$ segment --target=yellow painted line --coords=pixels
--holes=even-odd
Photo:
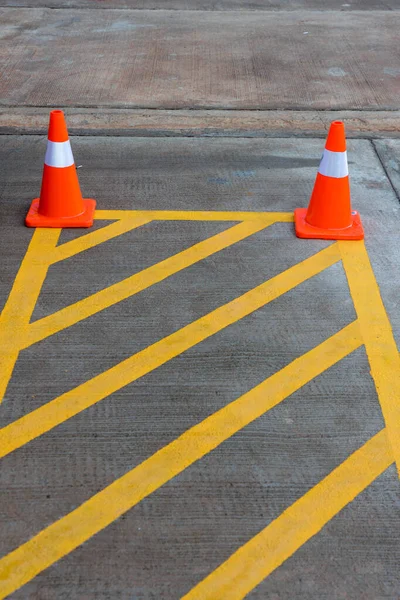
[[[153,220],[190,220],[201,221],[205,220],[214,221],[228,221],[265,220],[273,222],[293,222],[294,218],[293,213],[283,212],[255,212],[243,211],[239,212],[231,211],[162,211],[158,210],[152,211],[97,210],[95,213],[95,219],[112,220],[130,216],[131,217],[146,217]]]
[[[140,217],[135,218],[124,218],[119,220],[100,229],[94,231],[56,247],[53,252],[51,258],[51,263],[62,261],[74,255],[111,239],[136,228],[151,222],[151,219]]]
[[[29,322],[42,286],[48,270],[48,260],[56,245],[61,231],[60,229],[35,229],[29,247],[19,269],[12,288],[0,318],[0,403],[3,398],[21,347],[21,340],[24,336],[24,330]]]
[[[40,532],[27,542],[0,560],[0,594],[3,599],[41,572],[107,526],[146,497],[250,423],[278,404],[309,381],[359,347],[362,342],[356,321],[294,361],[239,398],[190,429],[139,465],[95,495],[76,509]],[[213,599],[226,597],[223,595],[214,595]]]
[[[237,298],[218,308],[174,333],[164,338],[118,364],[14,422],[0,430],[0,457],[5,455],[41,435],[132,382],[145,375],[192,347],[260,308],[319,272],[337,262],[339,258],[336,245],[334,244]]]
[[[230,228],[152,266],[65,308],[60,310],[53,314],[36,321],[27,328],[23,347],[27,347],[39,341],[79,322],[129,297],[142,291],[176,273],[204,259],[209,256],[226,248],[269,226],[269,223],[258,221],[256,222],[243,222]]]
[[[328,522],[390,466],[393,461],[393,456],[385,429],[381,431],[350,456],[319,483],[293,504],[263,530],[238,550],[226,561],[182,598],[182,600],[241,600],[312,537],[318,533]]]
[[[340,251],[343,259],[343,263],[364,341],[368,358],[385,422],[389,438],[393,451],[399,475],[400,477],[400,358],[389,319],[386,312],[365,246],[364,242],[339,242]]]

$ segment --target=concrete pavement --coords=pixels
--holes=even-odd
[[[211,10],[235,10],[244,11],[248,10],[267,11],[294,11],[304,9],[308,10],[349,12],[355,10],[369,11],[380,10],[390,11],[398,9],[398,4],[396,0],[353,0],[348,3],[344,3],[340,0],[289,0],[283,4],[282,0],[159,0],[145,1],[141,0],[40,0],[40,7],[63,9],[73,8],[78,9],[96,9],[100,10],[117,8],[122,9],[141,10],[148,9],[155,10],[159,9],[174,10],[204,11]],[[11,7],[26,7],[37,8],[38,3],[27,0],[0,0],[0,6]]]
[[[398,37],[400,11],[347,12],[291,11],[268,12],[242,11],[238,12],[188,11],[76,10],[20,9],[1,8],[0,15],[3,26],[2,42],[5,72],[2,83],[2,105],[96,107],[242,109],[398,109]],[[87,70],[87,56],[91,56],[92,68]]]
[[[192,466],[143,501],[108,528],[16,592],[13,597],[129,598],[179,598],[384,426],[364,349],[359,348]],[[210,338],[3,458],[2,485],[6,500],[1,507],[3,555],[76,508],[184,432],[351,323],[355,314],[342,266],[334,265],[260,310]],[[296,240],[291,222],[271,226],[148,289],[38,343],[20,354],[2,406],[2,424],[15,423],[22,417],[118,363],[328,246],[327,242]],[[250,140],[103,138],[74,138],[73,142],[84,191],[96,196],[99,209],[215,211],[288,211],[307,203],[321,149],[321,140]],[[323,531],[249,596],[336,597],[395,598],[397,587],[397,475],[393,466]],[[157,220],[50,267],[32,317],[34,322],[226,229],[234,222]],[[366,229],[367,248],[398,341],[400,330],[397,306],[399,290],[394,275],[398,270],[397,225],[398,201],[370,141],[349,142],[354,206],[361,211]],[[6,184],[9,267],[7,281],[12,280],[32,232],[20,227],[30,191],[39,185],[42,140],[33,136],[5,139],[2,178]],[[64,231],[60,242],[82,239],[82,232]],[[376,537],[389,527],[391,535]]]
[[[400,585],[398,570],[400,548],[397,414],[400,330],[399,303],[399,175],[397,37],[397,2],[288,2],[234,2],[134,2],[97,2],[44,0],[37,3],[0,1],[3,20],[0,147],[1,349],[0,389],[5,393],[0,409],[0,596],[21,599],[238,599],[398,600]],[[349,127],[348,151],[353,207],[362,213],[366,244],[298,240],[293,232],[292,209],[308,204],[329,120],[343,117]],[[97,216],[93,230],[28,230],[22,223],[31,199],[39,193],[49,106],[65,107],[83,194],[98,199]]]

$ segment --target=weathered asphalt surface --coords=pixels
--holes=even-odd
[[[322,139],[298,137],[266,139],[204,138],[204,134],[224,137],[224,128],[212,123],[217,114],[204,108],[235,109],[240,122],[240,109],[287,110],[286,135],[290,136],[292,108],[321,118],[320,137],[326,127],[321,109],[356,111],[372,111],[379,131],[379,114],[399,111],[398,28],[400,17],[398,2],[290,2],[282,11],[282,2],[135,2],[43,1],[28,9],[32,2],[0,1],[3,37],[1,58],[5,74],[0,85],[5,128],[12,133],[23,110],[45,116],[48,105],[86,111],[79,124],[80,133],[104,132],[109,116],[98,118],[94,107],[154,110],[158,138],[124,136],[124,119],[104,135],[71,138],[84,196],[96,197],[100,209],[291,211],[307,204],[323,146]],[[363,347],[314,380],[137,505],[124,516],[11,595],[17,599],[178,599],[383,427],[384,423]],[[1,557],[76,507],[185,431],[354,320],[355,314],[342,266],[338,264],[1,460],[0,549]],[[328,245],[323,241],[297,241],[291,223],[277,224],[22,352],[0,409],[2,427]],[[400,587],[399,481],[393,465],[249,595],[251,599],[397,600]],[[32,320],[52,313],[226,228],[227,222],[154,222],[51,267]],[[353,206],[362,214],[367,247],[396,340],[400,345],[400,285],[399,248],[400,142],[389,137],[376,140],[370,129],[367,139],[350,139],[348,146]],[[26,135],[2,135],[0,171],[1,253],[0,301],[3,306],[33,232],[22,225],[30,200],[38,194],[45,146],[44,122],[27,121]],[[202,137],[162,137],[163,109],[197,109]],[[64,230],[61,242],[83,234]]]

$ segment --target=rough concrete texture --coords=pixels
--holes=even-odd
[[[191,136],[274,137],[295,136],[326,137],[330,123],[338,118],[338,111],[297,111],[271,110],[267,111],[231,110],[176,110],[80,108],[69,108],[66,112],[69,134],[84,135],[160,136]],[[366,138],[391,137],[400,136],[400,111],[339,111],[340,118],[346,122],[346,137]],[[46,135],[48,126],[49,108],[0,108],[0,133],[13,134],[35,134]]]
[[[395,140],[384,140],[382,141],[376,141],[374,144],[386,171],[400,201],[400,144]]]
[[[384,425],[364,349],[360,348],[151,495],[99,534],[12,595],[16,599],[84,598],[88,600],[179,598],[342,461]],[[68,512],[169,442],[356,318],[342,266],[337,264],[278,299],[4,458],[0,475],[4,499],[0,505],[1,553],[7,552]],[[319,139],[204,139],[83,137],[72,139],[83,192],[98,199],[99,209],[268,210],[288,211],[307,204],[323,145]],[[291,223],[275,225],[22,352],[1,409],[1,424],[6,424],[326,246],[329,242],[297,240]],[[276,598],[395,600],[399,587],[400,535],[398,525],[398,481],[394,468],[386,473],[248,596],[253,599]],[[44,316],[229,226],[221,223],[179,223],[154,222],[51,267],[32,319]],[[371,141],[350,139],[348,146],[354,207],[362,213],[368,250],[398,342],[400,338],[398,217],[400,211],[397,199]],[[3,136],[1,148],[2,214],[0,245],[4,259],[0,288],[3,302],[32,233],[21,225],[30,200],[38,192],[45,144],[44,136]],[[61,242],[80,236],[82,232],[63,231]]]
[[[398,34],[400,23],[400,13],[396,11],[354,12],[219,12],[96,10],[3,9],[0,14],[2,24],[1,59],[3,74],[0,86],[1,105],[84,107],[88,106],[167,108],[318,109],[398,109],[399,53]]]
[[[22,225],[30,200],[39,193],[49,108],[65,108],[73,147],[83,194],[97,199],[99,209],[140,209],[288,211],[308,203],[329,122],[344,119],[348,137],[348,145],[353,207],[361,212],[368,251],[397,342],[400,347],[400,252],[399,248],[400,148],[399,133],[399,46],[400,4],[398,0],[57,0],[0,0],[0,133],[0,196],[0,310],[5,302],[33,232]],[[365,352],[362,346],[151,494],[117,520],[11,595],[12,600],[177,600],[317,483],[385,425]],[[0,558],[78,506],[185,432],[354,320],[355,313],[343,267],[338,263],[1,459]],[[331,243],[296,239],[292,223],[278,223],[22,351],[0,409],[0,428],[23,416],[311,255]],[[399,481],[393,465],[247,596],[252,600],[398,600],[400,587]],[[230,227],[234,222],[154,221],[51,266],[31,318],[33,322]],[[87,230],[63,230],[60,243],[86,235]],[[93,231],[109,223],[96,220]]]
[[[0,6],[9,7],[46,7],[62,9],[73,8],[105,9],[109,8],[140,9],[201,10],[263,10],[267,11],[284,9],[289,10],[337,10],[341,11],[362,10],[368,11],[375,10],[395,10],[399,8],[398,0],[353,0],[346,4],[341,0],[286,0],[283,4],[282,0],[149,0],[35,0],[0,0]]]
[[[398,559],[397,552],[398,540],[397,536],[399,515],[399,485],[394,467],[391,467],[325,527],[320,534],[312,539],[287,561],[286,569],[279,569],[268,578],[252,593],[247,596],[248,600],[278,599],[283,600],[307,600],[312,597],[322,600],[343,599],[384,599],[397,600],[399,587],[398,577],[394,570]],[[382,487],[391,500],[387,503],[382,503]],[[353,559],[355,547],[359,556],[356,564]],[[381,548],[383,560],[378,556],[377,548]],[[350,579],[348,574],[351,563],[353,567]]]

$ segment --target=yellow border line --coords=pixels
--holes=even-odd
[[[29,322],[48,270],[48,258],[53,252],[62,229],[36,229],[23,259],[6,303],[0,317],[0,403],[1,403],[18,357],[25,329]]]
[[[146,497],[250,423],[281,402],[288,396],[353,351],[362,344],[358,324],[354,322],[294,361],[239,398],[190,429],[129,472],[95,495],[76,509],[40,532],[31,539],[0,560],[0,597],[4,598],[29,581],[41,572],[107,526]],[[226,597],[223,595],[213,595],[212,599]]]
[[[348,281],[359,320],[286,367],[243,396],[190,430],[70,513],[0,560],[0,591],[3,591],[2,575],[8,570],[4,589],[17,580],[17,584],[6,596],[106,526],[138,502],[256,418],[280,402],[304,383],[298,384],[302,377],[309,381],[317,363],[319,373],[327,369],[314,354],[329,346],[331,355],[324,358],[329,362],[338,351],[344,353],[333,364],[363,344],[358,332],[360,326],[387,427],[387,433],[399,468],[400,458],[400,359],[364,244],[339,242]],[[389,466],[393,459],[383,430],[373,438],[256,536],[185,596],[186,600],[224,598],[241,599],[329,521],[338,512]],[[331,265],[336,262],[334,245],[178,331],[1,430],[0,441],[6,443],[4,455],[124,386],[127,367],[135,371],[134,380],[230,324],[249,314],[275,297],[274,284],[269,299],[253,308],[259,291],[270,284],[317,256],[331,254]],[[292,213],[264,213],[213,211],[97,211],[95,218],[120,221],[54,248],[61,230],[37,230],[16,278],[0,321],[0,332],[9,341],[6,367],[0,378],[0,385],[6,386],[21,345],[21,336],[26,329],[48,268],[47,262],[41,258],[53,250],[50,265],[153,220],[188,220],[243,221],[229,232],[247,224],[259,230],[277,221],[293,222]],[[90,396],[93,392],[98,396],[94,401],[78,398],[81,394]],[[34,243],[42,234],[48,249]],[[51,426],[38,423],[45,416],[50,416]],[[46,321],[77,305],[73,305],[40,321]],[[99,386],[106,387],[106,393],[98,397]],[[117,379],[122,377],[123,383],[113,390]],[[147,468],[151,480],[143,481]],[[260,401],[264,400],[264,409],[260,412]],[[154,472],[155,466],[160,478],[158,482]],[[303,520],[307,510],[311,518]],[[91,301],[97,294],[81,301]],[[174,350],[168,349],[172,339]],[[245,297],[245,307],[239,305]],[[148,370],[148,358],[153,365]],[[271,556],[262,559],[270,550]],[[335,340],[334,348],[329,345]],[[19,582],[30,573],[25,581]]]
[[[203,221],[247,221],[264,220],[268,222],[294,222],[293,213],[283,212],[254,212],[244,211],[240,212],[226,211],[170,211],[152,210],[148,211],[134,210],[97,210],[95,213],[95,219],[104,220],[109,220],[120,219],[126,217],[142,217],[154,220],[180,220]]]
[[[388,468],[393,461],[393,456],[385,430],[381,430],[320,482],[281,514],[268,526],[238,550],[226,561],[182,598],[182,600],[241,600],[305,543],[316,534],[341,510]]]
[[[50,256],[48,257],[50,264],[62,261],[79,253],[123,234],[127,232],[151,222],[151,219],[142,217],[131,218],[123,218],[113,223],[79,237],[73,240],[64,243],[56,247]]]
[[[23,348],[27,347],[60,331],[148,288],[174,274],[262,230],[272,224],[262,221],[247,221],[233,226],[188,248],[129,277],[56,312],[31,324],[26,328],[25,337],[21,343]]]
[[[0,430],[0,457],[4,456],[12,451],[53,428],[132,382],[145,375],[189,349],[255,311],[340,260],[336,245],[334,244],[220,307],[172,334],[151,345],[104,372],[44,405]]]
[[[386,313],[364,243],[339,242],[339,246],[354,305],[357,313],[371,369],[372,374],[385,421],[389,438],[393,451],[400,477],[400,358],[396,343],[394,339],[390,322]]]

